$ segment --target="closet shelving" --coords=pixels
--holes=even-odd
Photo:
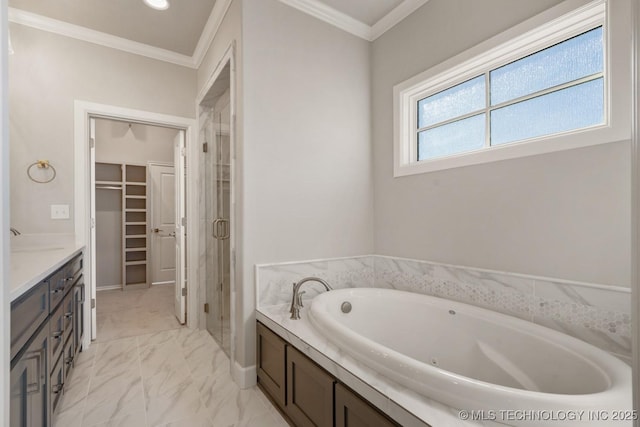
[[[148,268],[147,211],[147,170],[145,165],[124,164],[124,205],[123,228],[124,232],[123,247],[124,276],[123,281],[125,288],[147,287]]]
[[[148,256],[149,250],[147,234],[148,213],[147,196],[147,169],[145,165],[121,163],[106,163],[96,162],[96,189],[107,189],[120,190],[122,195],[122,244],[121,249],[122,277],[122,289],[133,289],[148,286]]]

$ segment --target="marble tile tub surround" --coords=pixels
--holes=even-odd
[[[363,287],[389,288],[435,296],[478,306],[527,320],[562,332],[588,342],[613,354],[630,363],[631,345],[630,289],[616,286],[601,285],[443,264],[432,262],[375,255],[263,265],[256,266],[256,282],[258,307],[290,303],[292,283],[306,276],[314,275],[326,279],[334,288]],[[317,285],[305,286],[305,298],[310,298],[322,291],[322,287]]]
[[[256,299],[258,307],[269,306],[290,303],[292,294],[292,284],[307,276],[315,276],[327,280],[334,289],[362,287],[372,287],[374,283],[374,258],[369,255],[349,258],[339,258],[298,262],[256,265],[256,274],[257,292]],[[303,291],[305,292],[304,299],[309,299],[324,291],[324,287],[318,283],[310,282],[304,285]]]

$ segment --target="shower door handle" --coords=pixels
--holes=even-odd
[[[230,233],[229,220],[225,219],[221,219],[220,221],[222,234],[221,235],[221,239],[224,240],[229,239],[230,235]]]
[[[218,225],[220,221],[220,219],[215,219],[212,224],[213,226],[213,237],[216,239],[220,239],[219,235],[218,234]]]
[[[225,219],[220,218],[213,221],[213,237],[219,240],[224,240],[229,239],[230,236],[229,221]]]

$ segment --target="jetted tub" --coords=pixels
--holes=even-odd
[[[312,300],[309,315],[312,326],[357,360],[410,389],[427,397],[456,408],[472,411],[461,417],[490,419],[507,424],[521,426],[575,426],[598,425],[630,426],[632,417],[632,373],[628,365],[596,347],[562,333],[519,319],[480,308],[435,297],[400,291],[383,289],[358,288],[336,290],[318,295]]]

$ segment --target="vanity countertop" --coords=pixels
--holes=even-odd
[[[85,245],[75,243],[73,236],[63,235],[26,235],[11,239],[12,249],[10,255],[11,274],[10,283],[10,297],[11,303],[75,256],[83,251]]]
[[[301,320],[289,320],[289,304],[257,308],[256,314],[257,319],[337,378],[404,426],[422,427],[427,426],[440,426],[463,427],[497,425],[492,422],[473,422],[460,419],[459,410],[447,406],[418,394],[381,375],[345,353],[313,328],[308,320],[307,314],[312,301],[305,301],[305,306],[300,312]]]

